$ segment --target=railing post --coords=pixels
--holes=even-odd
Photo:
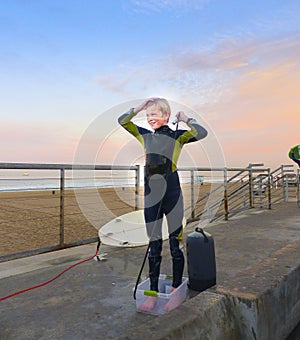
[[[253,190],[253,173],[251,168],[249,168],[249,194],[250,208],[253,208],[254,207]]]
[[[140,198],[139,200],[140,193],[140,180],[141,176],[140,173],[141,169],[140,165],[136,165],[137,169],[136,167],[135,173],[136,171],[135,180],[135,210],[139,210],[140,208]]]
[[[271,192],[271,171],[269,167],[268,169],[268,208],[271,209],[271,203],[272,205],[271,201],[272,199]]]
[[[191,217],[192,219],[195,218],[195,208],[194,203],[195,205],[194,201],[195,203],[194,196],[194,181],[195,183],[194,176],[194,170],[191,170],[190,172],[191,178],[190,176],[191,186]]]
[[[228,193],[227,188],[228,190],[227,175],[227,168],[224,168],[224,199],[224,205],[225,219],[227,222],[229,214],[228,199]]]
[[[283,164],[281,167],[281,177],[282,193],[282,198],[285,202],[286,198],[285,185],[284,167]]]
[[[60,170],[60,224],[59,239],[59,243],[60,247],[63,247],[64,245],[64,207],[65,189],[65,171],[62,167]]]
[[[300,209],[300,170],[298,167],[297,172],[297,183],[296,181],[297,185],[297,203]]]
[[[284,181],[285,195],[285,202],[288,202],[289,198],[289,192],[288,181],[288,177],[286,173],[285,173],[284,177]]]

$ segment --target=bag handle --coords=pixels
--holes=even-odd
[[[197,227],[196,226],[195,231],[201,233],[202,234],[204,238],[204,242],[207,243],[209,241],[207,236],[203,230],[202,228]]]

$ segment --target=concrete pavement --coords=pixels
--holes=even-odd
[[[135,303],[133,299],[133,288],[146,248],[113,248],[103,245],[100,250],[107,253],[107,261],[98,262],[91,260],[73,268],[46,286],[21,294],[0,302],[0,339],[190,339],[285,339],[297,325],[300,319],[300,210],[295,203],[283,203],[274,206],[271,210],[254,209],[244,212],[227,222],[212,223],[206,229],[214,236],[216,251],[217,273],[217,285],[200,294],[190,290],[187,301],[175,310],[160,317],[136,312]],[[0,297],[4,296],[49,280],[71,265],[87,258],[92,257],[96,249],[96,245],[92,244],[16,260],[0,263]],[[171,264],[167,241],[165,241],[161,273],[171,273]],[[185,231],[186,235],[194,230],[195,225],[189,225]],[[147,265],[143,276],[147,276]]]

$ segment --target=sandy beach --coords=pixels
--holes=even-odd
[[[52,246],[59,244],[60,219],[60,191],[46,190],[42,191],[0,192],[0,256],[23,251]],[[64,240],[66,244],[99,236],[97,230],[115,217],[135,210],[135,197],[134,188],[129,188],[119,187],[117,188],[85,189],[76,190],[76,194],[73,190],[66,190],[64,198]],[[189,207],[191,203],[190,185],[184,185],[182,186],[186,211],[189,215]],[[195,199],[210,191],[210,184],[195,185]],[[142,193],[138,196],[142,206],[143,198]]]
[[[4,192],[0,193],[0,256],[12,253],[45,247],[54,246],[59,243],[60,219],[60,191],[44,190],[44,191]],[[134,204],[134,199],[133,188],[120,189],[104,188],[106,189],[99,189],[99,197],[94,203],[88,199],[91,192],[92,199],[95,195],[95,190],[85,190],[79,193],[80,197],[84,197],[86,204],[89,208],[91,215],[93,209],[97,210],[97,215],[101,216],[97,224],[98,229],[99,228],[113,218],[113,214],[120,215],[134,210],[132,204]],[[70,243],[98,236],[97,230],[81,211],[80,209],[73,190],[66,190],[64,200],[64,228],[65,232],[64,237],[65,243]]]
[[[43,191],[30,191],[0,192],[0,256],[47,247],[53,247],[59,245],[60,237],[61,210],[60,205],[60,190],[45,190]],[[63,210],[64,243],[68,244],[97,237],[99,228],[116,217],[135,210],[135,187],[116,187],[114,188],[89,189],[65,190]],[[200,184],[195,182],[194,189],[194,204],[199,198],[207,197],[197,204],[195,208],[196,215],[203,211],[208,195],[215,186],[208,183]],[[191,186],[183,183],[182,188],[184,200],[185,217],[190,218],[192,213]],[[248,188],[244,194],[240,195],[237,202],[249,203]],[[142,210],[143,201],[142,187],[139,197],[139,206]],[[218,190],[218,200],[223,199],[223,189]],[[224,208],[222,204],[219,208],[219,212],[224,213]],[[230,210],[237,203],[233,201],[230,205]],[[236,182],[232,188],[237,185],[241,185]],[[281,187],[276,191],[281,193]],[[268,201],[265,197],[264,202]]]

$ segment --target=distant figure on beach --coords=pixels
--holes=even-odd
[[[168,126],[169,119],[171,114],[170,106],[167,100],[162,98],[150,98],[135,108],[130,109],[128,112],[120,116],[118,120],[122,127],[134,136],[142,145],[145,151],[146,160],[144,182],[144,217],[146,224],[146,228],[149,239],[149,251],[148,255],[150,286],[150,290],[159,292],[159,278],[161,261],[162,243],[162,223],[163,215],[167,217],[168,227],[170,252],[172,257],[173,277],[172,288],[173,290],[181,286],[184,266],[184,256],[180,246],[183,231],[182,222],[184,213],[182,192],[177,171],[177,162],[181,151],[184,144],[200,140],[206,137],[207,133],[206,129],[197,123],[195,119],[189,117],[182,111],[176,113],[177,125],[175,131]],[[133,116],[146,109],[146,117],[151,130],[138,126],[132,121]],[[145,312],[154,309],[156,297],[150,296],[144,303],[142,308]],[[184,122],[188,126],[189,130],[178,129],[178,122]],[[166,310],[175,306],[165,306]],[[170,299],[169,303],[173,303]]]
[[[292,159],[296,164],[297,162],[299,169],[300,167],[300,144],[298,145],[297,145],[291,148],[288,155],[290,159]]]

